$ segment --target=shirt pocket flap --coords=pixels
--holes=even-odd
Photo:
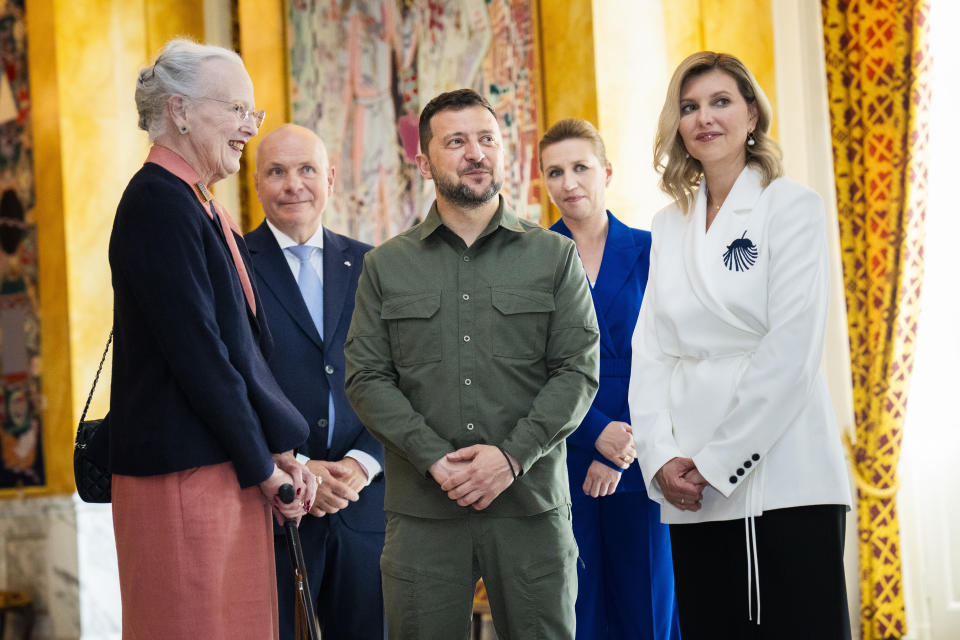
[[[407,294],[389,297],[384,300],[381,307],[381,320],[395,320],[415,318],[427,319],[433,317],[440,308],[441,300],[441,292],[423,292],[412,294]]]
[[[504,315],[511,315],[525,313],[540,313],[551,312],[555,310],[555,302],[552,292],[547,291],[524,289],[514,289],[492,288],[492,305]]]

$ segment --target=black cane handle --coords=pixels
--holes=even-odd
[[[295,493],[293,485],[289,483],[284,483],[279,489],[277,495],[283,504],[288,504],[292,503],[295,497]]]

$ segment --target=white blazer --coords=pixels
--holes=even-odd
[[[757,516],[770,509],[817,504],[851,504],[841,442],[826,384],[820,369],[827,315],[829,280],[824,206],[816,192],[783,177],[762,188],[760,175],[749,166],[742,171],[709,229],[705,233],[706,187],[698,189],[694,210],[685,216],[675,202],[654,217],[650,276],[634,335],[629,404],[639,462],[650,497],[662,504],[661,519],[668,523],[691,523]],[[705,489],[700,512],[682,511],[666,502],[653,474],[676,456],[691,457],[710,486]]]

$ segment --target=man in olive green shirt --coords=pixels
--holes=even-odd
[[[346,393],[365,426],[385,444],[387,532],[381,565],[388,628],[391,639],[458,638],[468,634],[474,582],[483,576],[500,638],[574,638],[577,551],[571,528],[564,440],[584,417],[598,386],[598,327],[576,246],[566,238],[517,218],[499,195],[503,177],[503,150],[495,112],[481,96],[467,89],[441,94],[421,113],[419,170],[436,185],[436,201],[424,222],[366,254],[346,347]]]

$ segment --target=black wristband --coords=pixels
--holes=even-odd
[[[497,448],[503,455],[508,464],[511,473],[514,481],[517,479],[517,474],[514,470],[513,465],[509,457],[505,451],[498,445]]]

